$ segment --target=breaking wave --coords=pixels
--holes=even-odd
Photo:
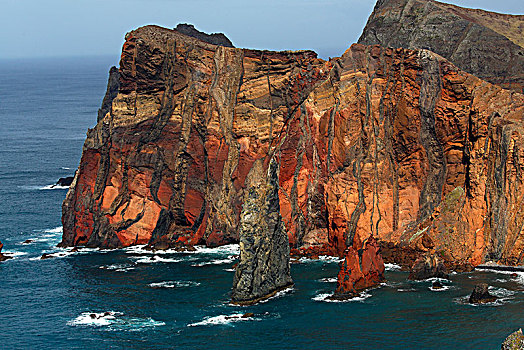
[[[151,318],[139,318],[125,317],[123,313],[111,311],[101,313],[85,312],[76,318],[67,322],[67,325],[74,326],[107,327],[107,330],[116,331],[142,331],[159,326],[165,325],[165,323],[160,321],[156,321]]]

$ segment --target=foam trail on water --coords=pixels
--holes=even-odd
[[[54,185],[45,185],[47,186],[39,187],[38,186],[38,190],[67,190],[71,187],[68,186]]]
[[[199,282],[189,281],[163,281],[165,282],[150,283],[149,286],[153,288],[174,288],[179,287],[177,288],[195,286],[199,286],[200,284]]]
[[[236,322],[247,321],[260,320],[259,318],[251,317],[243,317],[243,314],[237,313],[238,314],[225,315],[221,315],[213,317],[205,317],[202,321],[194,323],[188,324],[188,327],[202,326],[219,325],[229,325]]]

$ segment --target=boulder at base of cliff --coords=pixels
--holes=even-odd
[[[473,291],[469,299],[469,303],[474,304],[482,304],[496,301],[497,299],[498,298],[490,294],[488,290],[489,286],[488,285],[484,283],[480,283],[475,286]]]
[[[521,328],[520,330],[516,331],[508,336],[503,343],[501,347],[502,350],[520,350],[524,349],[524,335]]]
[[[51,187],[61,186],[62,187],[69,187],[72,183],[74,179],[74,176],[69,176],[67,177],[59,178],[59,180],[53,185]]]
[[[411,268],[410,274],[408,277],[409,280],[422,280],[430,278],[448,278],[449,276],[446,268],[440,258],[434,255],[427,255],[417,259]]]
[[[383,276],[385,269],[384,263],[379,251],[379,247],[377,241],[372,237],[365,241],[361,249],[356,249],[350,246],[346,251],[345,257],[341,264],[341,268],[338,275],[336,292],[329,299],[338,300],[342,300],[352,298],[359,295],[361,291],[377,285],[384,280]]]

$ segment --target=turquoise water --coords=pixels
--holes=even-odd
[[[524,276],[485,272],[452,275],[444,284],[449,289],[438,292],[430,290],[431,282],[406,282],[407,274],[390,267],[386,273],[387,283],[350,302],[334,303],[323,301],[323,297],[334,290],[338,267],[335,261],[305,261],[291,266],[296,288],[265,303],[250,307],[235,307],[228,304],[237,247],[231,246],[215,249],[200,248],[196,253],[153,254],[138,248],[112,251],[81,250],[75,254],[55,247],[61,236],[60,217],[65,190],[46,188],[60,177],[71,175],[78,164],[86,129],[94,126],[97,110],[104,95],[108,69],[112,62],[103,58],[91,59],[0,61],[0,221],[0,239],[4,244],[4,252],[11,252],[16,258],[0,264],[0,344],[2,349],[43,348],[73,349],[80,348],[117,348],[135,349],[158,348],[194,349],[320,349],[497,349],[507,334],[524,325]],[[470,306],[464,302],[475,283],[489,282],[502,301],[486,306]],[[247,312],[255,313],[254,319],[230,318]],[[54,254],[56,258],[45,260],[38,259],[44,253]],[[32,244],[21,244],[27,239],[34,239]]]

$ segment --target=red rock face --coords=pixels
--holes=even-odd
[[[421,254],[437,254],[449,265],[459,266],[493,260],[511,264],[522,263],[524,246],[523,223],[523,129],[524,97],[466,74],[441,57],[424,50],[386,49],[376,46],[353,45],[343,56],[325,63],[312,52],[274,52],[218,47],[164,28],[147,26],[127,34],[120,65],[120,86],[110,110],[88,134],[79,170],[63,205],[64,246],[118,247],[144,243],[197,244],[218,245],[237,242],[246,178],[256,161],[261,160],[266,171],[271,157],[279,161],[279,209],[293,250],[347,256],[346,249],[359,250],[370,236],[377,237],[387,257],[409,265]]]
[[[333,298],[338,299],[350,298],[358,295],[361,291],[377,285],[384,280],[383,276],[385,269],[384,263],[379,252],[379,247],[377,241],[371,236],[357,249],[350,247],[346,250],[344,260],[340,263],[341,267],[337,280],[337,287]]]

